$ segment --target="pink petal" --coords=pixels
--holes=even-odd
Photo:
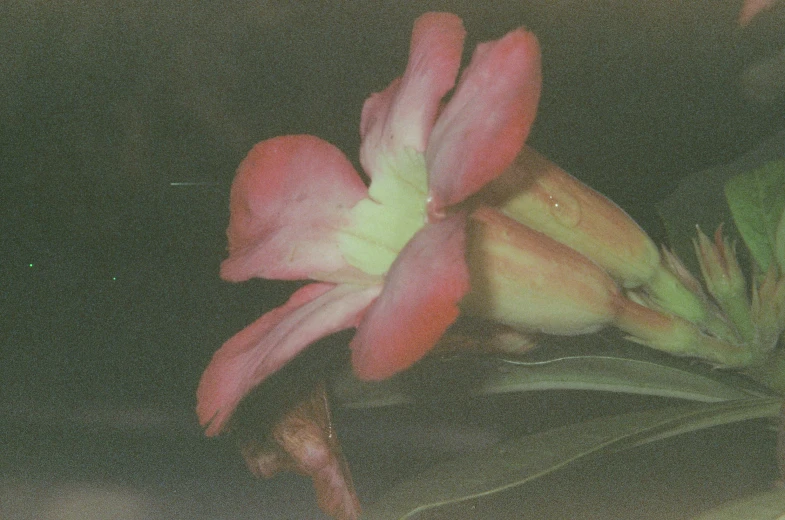
[[[364,170],[372,177],[380,171],[377,162],[378,156],[407,147],[423,152],[438,110],[441,98],[454,86],[460,64],[463,41],[465,34],[460,18],[450,13],[426,13],[416,20],[413,31],[407,68],[402,78],[396,79],[383,91],[370,96],[363,107],[360,130],[362,139],[360,157]]]
[[[368,380],[384,379],[408,367],[427,353],[459,315],[458,303],[469,290],[469,274],[465,259],[465,217],[459,214],[427,225],[415,235],[403,249],[388,273],[383,292],[366,313],[351,344],[354,370],[360,378]]]
[[[356,326],[368,306],[379,294],[381,287],[377,286],[364,287],[318,283],[305,286],[295,292],[286,304],[267,313],[226,342],[216,353],[202,376],[197,392],[197,413],[202,426],[208,425],[206,435],[214,435],[220,432],[242,398],[269,375],[275,372],[313,342],[337,331]]]
[[[254,277],[282,279],[305,279],[315,271],[334,272],[348,267],[341,254],[334,233],[349,221],[349,209],[367,194],[367,189],[347,158],[334,146],[313,136],[300,135],[277,137],[257,144],[241,164],[232,186],[230,223],[227,231],[230,255],[221,265],[221,276],[228,281],[242,281]]]
[[[438,213],[441,208],[460,202],[497,176],[511,164],[525,141],[535,117],[541,88],[540,51],[536,36],[520,28],[497,41],[478,45],[468,68],[464,71],[455,93],[434,126],[426,152],[432,199],[431,213]]]

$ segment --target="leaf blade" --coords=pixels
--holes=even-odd
[[[466,376],[478,378],[471,388],[471,395],[494,395],[518,392],[554,390],[588,390],[682,399],[701,402],[713,402],[767,395],[735,374],[708,370],[682,360],[644,354],[634,357],[629,354],[603,353],[595,355],[563,353],[559,352],[552,358],[532,362],[493,358],[474,360],[479,367],[474,374]],[[348,371],[339,376],[334,385],[332,396],[340,406],[354,409],[403,405],[415,402],[419,389],[407,387],[409,374],[376,383],[360,382]],[[427,360],[419,366],[415,379],[431,379],[440,374],[460,371],[456,367],[462,360]]]
[[[729,502],[693,518],[691,520],[775,520],[785,518],[785,489],[776,489],[759,493]]]
[[[703,424],[718,425],[756,417],[773,417],[778,415],[781,402],[780,398],[758,398],[741,401],[671,407],[597,419],[515,439],[460,459],[441,464],[393,488],[381,499],[366,509],[366,518],[377,520],[405,519],[424,511],[500,492],[525,483],[550,473],[584,457],[607,450],[617,451],[645,443],[648,432],[654,441],[682,433],[692,419],[698,420]]]
[[[763,272],[767,270],[770,262],[774,259],[777,249],[776,242],[777,226],[785,209],[785,160],[770,161],[760,168],[732,177],[725,185],[725,194],[734,222],[751,254]]]

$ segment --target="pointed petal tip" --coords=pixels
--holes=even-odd
[[[465,34],[461,19],[454,14],[430,12],[423,15],[415,21],[411,41],[409,59],[403,76],[393,81],[384,91],[373,94],[368,98],[363,107],[360,126],[362,142],[360,153],[360,160],[367,174],[372,178],[379,173],[378,158],[380,154],[395,153],[407,147],[423,153],[442,98],[454,85],[459,70]]]
[[[272,373],[278,370],[315,341],[328,335],[355,326],[367,307],[379,293],[380,288],[376,286],[362,287],[321,283],[314,283],[301,288],[283,305],[268,312],[227,341],[216,353],[202,376],[197,392],[197,413],[201,426],[207,426],[206,435],[211,436],[220,433],[242,399]]]
[[[462,201],[502,173],[512,162],[523,146],[536,116],[541,90],[541,55],[538,40],[534,34],[524,29],[516,29],[499,40],[480,44],[476,49],[469,65],[462,75],[455,92],[434,126],[426,153],[431,180],[431,191],[444,205],[452,205]]]

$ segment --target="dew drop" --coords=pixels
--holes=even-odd
[[[576,199],[570,195],[562,192],[557,195],[550,193],[548,195],[548,201],[550,213],[564,226],[572,228],[577,226],[581,219],[581,210],[580,205]]]

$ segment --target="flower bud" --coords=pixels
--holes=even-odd
[[[621,294],[615,283],[605,271],[581,254],[549,237],[510,218],[495,209],[483,206],[474,211],[469,218],[467,256],[471,279],[471,290],[461,303],[462,309],[469,314],[496,321],[519,330],[568,335],[594,332],[613,321]]]
[[[755,340],[755,333],[750,313],[750,305],[746,290],[746,280],[736,259],[735,246],[730,244],[727,239],[722,236],[722,229],[720,226],[715,233],[713,244],[702,231],[698,229],[698,238],[693,242],[703,278],[707,289],[734,325],[741,338],[746,342],[751,342]]]
[[[620,208],[607,198],[582,183],[531,148],[524,146],[514,162],[503,174],[486,188],[483,196],[507,215],[533,229],[541,232],[587,257],[605,270],[626,289],[640,286],[653,277],[660,261],[658,249],[645,232]]]

